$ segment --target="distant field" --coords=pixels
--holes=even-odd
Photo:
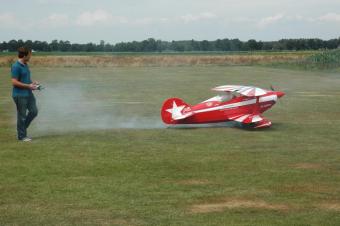
[[[87,55],[93,56],[100,55],[98,56],[107,55],[109,56],[114,55],[134,55],[138,56],[153,55],[206,55],[282,55],[287,54],[304,55],[308,55],[320,52],[315,50],[307,50],[305,51],[224,51],[226,52],[218,51],[195,51],[185,52],[187,51],[181,52],[63,52],[59,51],[53,52],[34,52],[33,54],[36,56],[68,56],[72,55],[79,56],[89,56]],[[0,52],[0,56],[16,56],[17,52]]]
[[[293,70],[254,66],[183,65],[179,66],[155,67],[38,67],[33,64],[31,68],[34,79],[41,81],[46,89],[36,94],[40,112],[29,131],[35,142],[26,144],[15,141],[15,108],[10,96],[9,67],[0,67],[0,182],[0,225],[213,225],[340,225],[340,104],[340,75],[334,72]],[[192,104],[202,101],[214,95],[210,88],[225,84],[238,84],[253,85],[267,88],[272,85],[287,95],[269,111],[263,115],[274,123],[271,129],[248,131],[228,126],[178,129],[166,128],[160,120],[159,112],[163,101],[167,98],[177,96]]]
[[[32,66],[49,67],[103,67],[113,67],[130,66],[134,67],[153,66],[175,66],[208,65],[220,65],[224,66],[229,65],[253,65],[258,64],[265,65],[291,63],[303,61],[307,57],[317,52],[310,51],[290,52],[195,52],[173,53],[76,53],[64,53],[60,52],[54,53],[34,53],[31,63]],[[9,66],[17,59],[14,53],[3,53],[0,57],[0,66]]]

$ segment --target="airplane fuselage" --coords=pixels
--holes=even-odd
[[[182,124],[203,123],[210,123],[223,122],[233,120],[240,115],[261,114],[271,108],[282,95],[281,92],[276,92],[274,91],[259,97],[248,97],[242,96],[236,97],[226,102],[215,101],[213,100],[209,101],[205,101],[196,105],[187,107],[183,109],[183,114],[190,112],[194,113],[192,116],[178,121],[178,123]]]
[[[276,103],[278,99],[285,95],[283,92],[277,91],[271,91],[251,86],[229,85],[225,85],[223,86],[216,87],[212,90],[223,92],[223,94],[213,97],[196,105],[190,106],[181,99],[176,97],[170,98],[165,101],[161,109],[161,116],[164,123],[169,124],[185,124],[212,123],[234,121],[241,123],[252,128],[262,128],[271,126],[271,122],[262,116],[261,114],[271,108]]]

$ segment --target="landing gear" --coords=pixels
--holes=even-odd
[[[271,126],[273,124],[269,121],[264,119],[265,120],[259,121],[261,122],[251,123],[241,123],[237,126],[243,129],[254,129],[267,128]]]

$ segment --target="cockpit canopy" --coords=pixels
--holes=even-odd
[[[232,92],[223,92],[218,95],[211,98],[203,102],[203,103],[208,102],[221,102],[221,103],[225,102],[230,101],[230,100],[240,96],[240,94]]]
[[[255,97],[264,95],[268,93],[268,91],[257,87],[249,86],[231,85],[222,85],[224,86],[219,86],[212,89],[212,90],[217,91],[223,91],[229,93],[237,93],[244,96],[251,97]]]

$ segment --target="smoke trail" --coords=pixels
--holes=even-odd
[[[159,111],[156,107],[153,114],[145,117],[146,113],[142,111],[146,105],[151,105],[140,101],[123,101],[119,99],[103,97],[94,93],[92,94],[86,89],[77,84],[60,84],[53,87],[48,87],[42,91],[35,93],[39,110],[39,114],[34,123],[33,127],[34,131],[45,133],[50,132],[64,132],[71,131],[94,130],[121,128],[148,129],[159,128],[166,128],[159,118]]]

